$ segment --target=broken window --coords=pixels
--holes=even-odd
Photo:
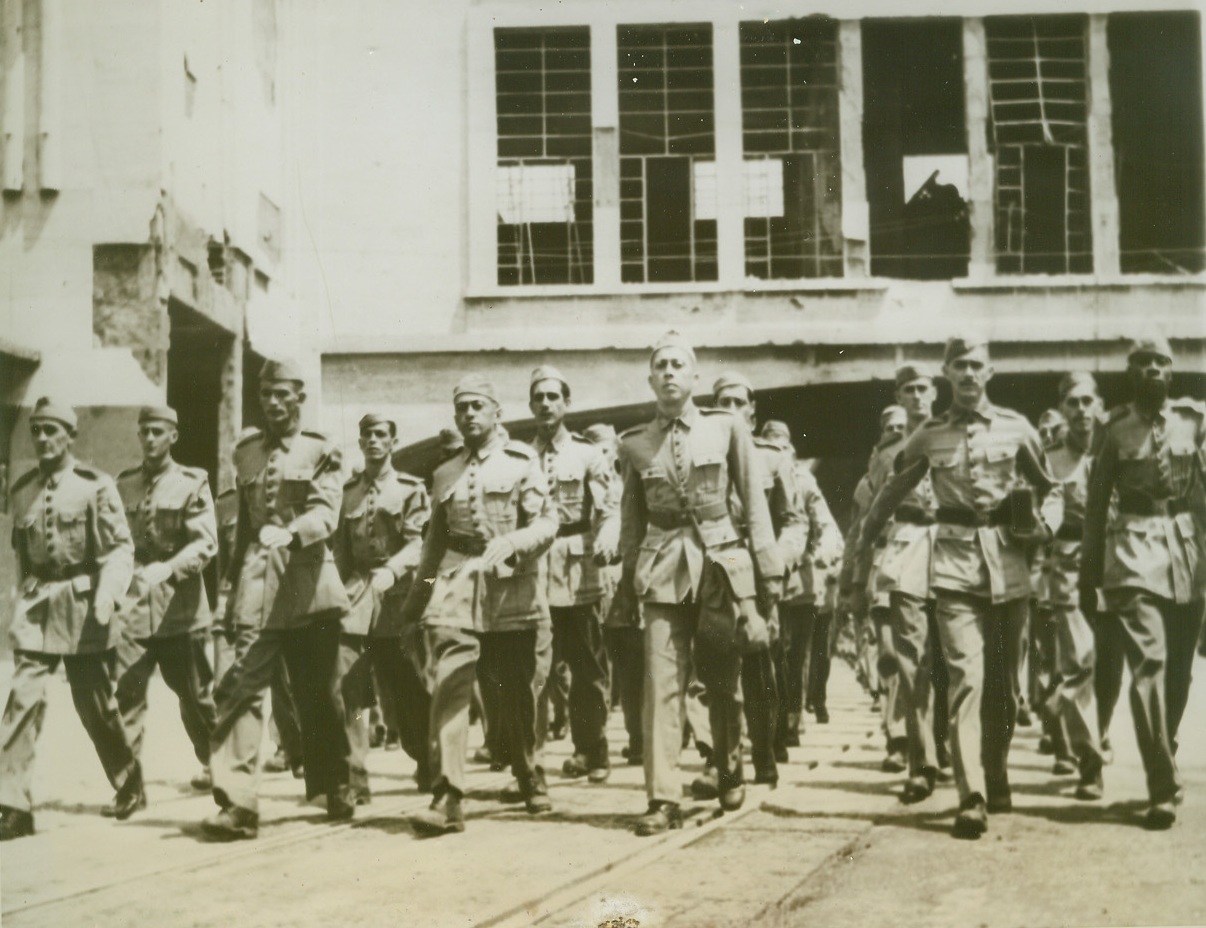
[[[1124,272],[1195,273],[1206,268],[1203,181],[1203,143],[1200,15],[1196,12],[1116,13],[1108,19],[1108,37],[1113,137],[1119,207],[1121,268]]]
[[[497,146],[496,201],[498,232],[497,280],[500,285],[573,284],[593,282],[593,203],[590,48],[588,27],[495,30]]]
[[[873,275],[911,279],[949,279],[966,276],[970,249],[967,197],[968,163],[964,90],[962,21],[951,17],[919,20],[865,20],[862,25],[864,93],[864,159],[869,207],[871,266]]]
[[[746,275],[763,279],[793,279],[843,275],[841,224],[837,50],[837,22],[821,17],[774,22],[748,22],[740,24],[742,109],[745,164],[745,239]]]
[[[714,161],[715,155],[711,25],[641,26],[617,27],[621,193],[621,279],[625,282],[671,282],[716,280],[718,275]],[[700,199],[711,196],[711,207],[701,210]]]
[[[1087,97],[1087,16],[990,17],[985,20],[990,89],[990,110],[996,171],[995,196],[995,227],[997,266],[1000,273],[1089,273],[1093,265],[1088,164]]]

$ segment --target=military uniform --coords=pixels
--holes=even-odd
[[[378,474],[358,473],[345,485],[339,526],[333,538],[334,555],[349,596],[350,609],[343,622],[340,650],[341,686],[346,731],[351,748],[350,763],[351,786],[365,796],[369,788],[365,763],[370,743],[366,714],[372,702],[374,679],[387,726],[398,733],[402,747],[418,764],[417,779],[424,788],[428,783],[428,730],[430,699],[424,683],[422,644],[411,639],[404,649],[401,607],[414,579],[425,527],[431,514],[427,492],[420,479],[394,469],[387,461]],[[382,595],[370,583],[373,570],[389,569],[396,582]]]
[[[336,527],[342,496],[341,455],[337,447],[319,432],[298,430],[278,435],[255,431],[237,444],[234,454],[239,511],[231,569],[227,622],[236,635],[236,661],[218,685],[216,696],[218,710],[211,761],[215,798],[220,807],[256,814],[263,718],[262,701],[282,658],[287,666],[297,705],[303,745],[307,797],[345,795],[349,778],[347,737],[338,710],[338,646],[341,620],[348,610],[348,598],[327,544]],[[258,540],[264,526],[284,527],[294,539],[287,547],[269,548]]]
[[[1202,622],[1206,569],[1203,467],[1206,462],[1206,412],[1195,400],[1167,400],[1160,411],[1149,417],[1134,403],[1115,408],[1103,430],[1090,475],[1085,511],[1080,580],[1082,587],[1103,588],[1107,610],[1117,616],[1128,643],[1126,653],[1132,675],[1132,710],[1152,803],[1165,803],[1177,795],[1180,785],[1175,760],[1177,731],[1187,700],[1195,645]],[[1116,501],[1116,512],[1111,516],[1111,497]]]
[[[813,618],[803,681],[805,708],[813,712],[819,721],[828,722],[827,691],[836,628],[833,621],[836,605],[836,586],[844,549],[840,530],[812,472],[804,468],[798,468],[797,475],[810,525],[810,538],[806,554],[799,571],[803,586],[801,602],[811,603]]]
[[[644,618],[646,674],[644,732],[646,786],[650,801],[677,804],[681,789],[674,774],[681,745],[683,703],[692,662],[708,694],[714,760],[722,794],[743,784],[740,736],[742,699],[739,682],[741,662],[734,609],[748,622],[758,587],[777,598],[783,570],[752,441],[745,421],[722,410],[701,410],[688,400],[680,416],[670,419],[662,415],[621,435],[620,458],[624,480],[621,539],[625,592],[637,601]],[[730,515],[729,501],[733,489],[746,511],[748,548]]]
[[[557,531],[557,513],[548,495],[548,485],[532,449],[495,431],[479,449],[464,448],[434,472],[432,520],[423,544],[417,575],[430,581],[412,589],[404,610],[406,622],[421,618],[427,647],[429,680],[432,696],[430,724],[432,754],[430,768],[437,801],[452,791],[458,801],[465,789],[465,756],[474,676],[480,659],[484,685],[498,686],[500,727],[507,738],[512,769],[525,797],[548,794],[544,774],[536,753],[536,706],[550,666],[549,617],[543,554],[550,548]],[[489,540],[505,537],[514,547],[513,563],[486,570],[479,559]]]
[[[532,443],[547,481],[548,494],[556,506],[560,524],[548,557],[548,599],[553,625],[554,662],[564,660],[571,670],[568,711],[575,758],[587,771],[601,771],[610,768],[606,731],[609,700],[609,667],[602,634],[604,588],[599,566],[593,560],[597,540],[609,536],[608,546],[614,549],[618,541],[619,482],[609,461],[599,448],[562,426],[549,442],[538,438]]]
[[[863,535],[875,538],[885,519],[929,472],[937,505],[932,554],[931,587],[934,592],[939,633],[950,674],[949,694],[954,770],[962,807],[969,810],[987,799],[988,811],[1006,811],[1012,806],[1006,763],[1018,710],[1018,665],[1024,638],[1031,581],[1026,546],[1015,538],[1011,527],[1012,509],[1010,492],[1022,475],[1043,497],[1043,522],[1056,529],[1062,519],[1062,492],[1049,473],[1037,433],[1023,415],[983,400],[975,410],[955,406],[928,420],[908,438],[897,461],[897,473],[873,503]]]
[[[118,492],[111,477],[68,456],[60,469],[50,474],[34,468],[12,485],[13,542],[21,585],[9,631],[15,658],[11,689],[0,726],[0,807],[28,816],[32,809],[31,788],[35,748],[45,713],[45,687],[61,660],[64,664],[77,712],[95,747],[109,781],[118,792],[141,793],[141,771],[124,733],[113,693],[114,651],[122,622],[116,613],[107,625],[97,620],[96,604],[119,602],[132,577],[134,549]]]
[[[124,644],[119,648],[117,698],[130,744],[137,756],[140,752],[145,725],[148,684],[156,666],[178,699],[182,720],[199,762],[207,766],[216,710],[204,683],[210,671],[194,642],[194,635],[207,632],[212,617],[202,573],[217,551],[217,532],[214,506],[205,470],[180,465],[169,457],[160,471],[152,473],[142,466],[123,471],[116,480],[135,545],[135,574],[122,609]],[[165,562],[172,568],[171,578],[153,587],[143,575],[146,564]]]

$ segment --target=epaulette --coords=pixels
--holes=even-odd
[[[923,428],[936,428],[944,425],[948,423],[947,413],[943,413],[939,415],[931,417],[924,421],[920,427]]]
[[[301,429],[299,434],[325,443],[329,441],[328,436],[323,433],[313,430],[305,429]]]
[[[419,478],[409,473],[395,470],[397,481],[404,486],[415,486],[422,485],[423,481]]]
[[[536,456],[535,452],[531,447],[524,443],[511,440],[504,445],[504,451],[522,459],[529,460],[534,460]]]
[[[591,442],[587,439],[578,433],[570,433],[572,440],[576,441],[580,443],[594,447],[594,443]]]
[[[117,480],[121,480],[130,477],[136,476],[141,470],[141,465],[136,465],[125,469],[117,473],[116,478]]]
[[[10,487],[10,493],[14,493],[33,480],[39,474],[39,468],[35,467],[22,474]]]
[[[349,477],[344,484],[345,489],[350,487],[359,481],[364,472],[362,469],[354,469]]]
[[[261,438],[263,434],[262,430],[255,428],[250,431],[236,442],[235,448],[243,446],[253,440],[257,440]]]
[[[699,410],[702,415],[734,415],[733,411],[727,408],[709,407],[700,407]]]
[[[208,481],[208,472],[203,468],[191,466],[181,465],[181,470],[186,474],[196,480],[201,481]]]
[[[997,414],[1004,418],[1016,420],[1021,420],[1030,421],[1022,413],[1007,407],[993,405],[993,409]]]
[[[753,442],[756,447],[771,450],[778,452],[783,450],[781,447],[772,441],[760,436],[753,436]]]
[[[622,440],[626,438],[634,436],[644,431],[646,427],[647,423],[643,423],[630,427],[619,434],[618,438]]]
[[[1131,412],[1131,407],[1129,403],[1125,403],[1114,407],[1109,410],[1105,418],[1106,424],[1112,424],[1123,418]]]
[[[1206,405],[1190,397],[1180,397],[1169,400],[1169,403],[1172,408],[1189,411],[1199,416],[1206,416]]]
[[[91,466],[77,462],[73,469],[75,473],[89,480],[100,480],[102,477],[102,472]]]

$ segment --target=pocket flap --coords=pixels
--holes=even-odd
[[[510,494],[515,486],[515,481],[497,477],[492,479],[483,481],[483,492],[490,494]]]
[[[725,463],[725,455],[721,453],[710,452],[696,456],[693,463],[697,466],[718,465]]]
[[[1016,449],[1005,446],[991,446],[985,450],[985,458],[988,463],[999,463],[1010,460],[1016,456]]]
[[[57,521],[62,524],[73,524],[85,520],[87,515],[87,506],[81,508],[69,510],[60,510],[57,516]]]
[[[753,560],[748,550],[740,546],[707,553],[709,561],[721,569],[727,578],[733,597],[738,600],[752,598],[756,595]]]

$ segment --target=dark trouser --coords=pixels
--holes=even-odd
[[[1165,677],[1169,736],[1174,756],[1178,749],[1178,733],[1188,701],[1196,645],[1203,625],[1203,619],[1206,612],[1206,601],[1200,600],[1186,604],[1169,604],[1163,612],[1164,624],[1168,655]]]
[[[236,645],[237,659],[216,690],[218,715],[212,741],[211,764],[215,800],[223,809],[233,805],[256,813],[263,725],[263,697],[282,661],[287,666],[300,726],[307,798],[346,791],[349,782],[348,741],[340,711],[339,676],[339,618],[329,618],[300,628],[270,629],[240,628]]]
[[[635,627],[605,627],[604,632],[610,656],[610,664],[618,690],[621,709],[628,738],[629,756],[643,757],[644,751],[642,713],[644,682],[644,655],[642,630]]]
[[[429,665],[433,678],[430,724],[432,751],[430,766],[434,793],[439,796],[449,789],[463,795],[465,788],[465,755],[467,748],[469,712],[475,674],[480,672],[483,694],[492,689],[495,694],[499,737],[510,758],[512,770],[524,795],[546,792],[544,772],[537,757],[536,734],[537,706],[551,663],[551,635],[547,626],[513,631],[478,633],[450,627],[428,626],[425,631]]]
[[[775,753],[775,744],[780,706],[775,667],[776,658],[780,651],[777,641],[772,647],[743,655],[741,659],[741,679],[744,698],[744,712],[751,748],[751,758],[757,779],[768,782],[778,780],[778,774]]]
[[[304,740],[302,736],[298,707],[293,692],[288,667],[283,660],[278,662],[273,672],[270,687],[271,702],[270,727],[274,742],[284,754],[287,761],[293,766],[304,761]]]
[[[26,812],[32,811],[31,787],[36,744],[45,716],[45,687],[62,659],[78,716],[92,741],[111,785],[119,791],[129,777],[138,775],[138,762],[126,739],[113,691],[115,652],[111,649],[100,653],[63,655],[17,650],[14,656],[14,670],[10,692],[0,724],[0,806]]]
[[[827,702],[827,689],[831,665],[830,633],[832,622],[832,612],[816,613],[810,645],[810,664],[807,679],[807,703],[814,711],[826,708]]]
[[[124,636],[117,649],[117,676],[116,698],[128,741],[135,755],[140,756],[146,721],[148,686],[157,665],[164,681],[177,697],[182,721],[198,761],[205,766],[209,764],[210,740],[215,722],[215,708],[211,697],[206,691],[207,679],[212,677],[203,647],[198,647],[196,635],[186,632],[180,634],[136,640]]]
[[[950,677],[946,659],[941,647],[933,599],[927,611],[930,632],[929,645],[931,660],[931,681],[933,689],[933,735],[940,764],[944,765],[949,764],[950,711],[949,700],[949,691]]]
[[[696,635],[701,605],[648,603],[643,606],[645,618],[645,657],[646,679],[643,720],[645,775],[648,796],[651,800],[678,803],[682,789],[675,773],[682,744],[682,730],[686,709],[685,701],[692,667],[706,689],[713,750],[712,756],[722,791],[739,785],[744,781],[740,741],[742,698],[740,683],[741,656],[736,647],[706,647]]]
[[[1093,681],[1096,698],[1100,736],[1103,742],[1108,739],[1110,726],[1121,691],[1123,679],[1123,671],[1126,659],[1125,637],[1119,617],[1110,612],[1098,612],[1090,620],[1093,628],[1095,656]]]
[[[582,756],[588,768],[606,768],[610,766],[607,737],[609,668],[607,654],[603,643],[601,602],[569,607],[551,607],[553,627],[553,664],[563,660],[569,666],[570,682],[568,697],[568,711],[574,754]],[[551,679],[546,689],[553,688]]]
[[[815,605],[810,603],[788,603],[779,605],[780,633],[784,657],[786,685],[781,693],[781,704],[784,721],[789,714],[798,716],[803,710],[805,682],[809,675],[808,666],[816,614]]]
[[[401,639],[342,634],[340,640],[340,662],[342,711],[349,744],[349,783],[353,790],[367,794],[369,790],[367,763],[370,736],[367,711],[374,703],[374,691],[388,727],[398,733],[401,746],[418,764],[418,780],[426,781],[430,754],[427,735],[430,712],[430,698],[415,666],[404,653]]]

